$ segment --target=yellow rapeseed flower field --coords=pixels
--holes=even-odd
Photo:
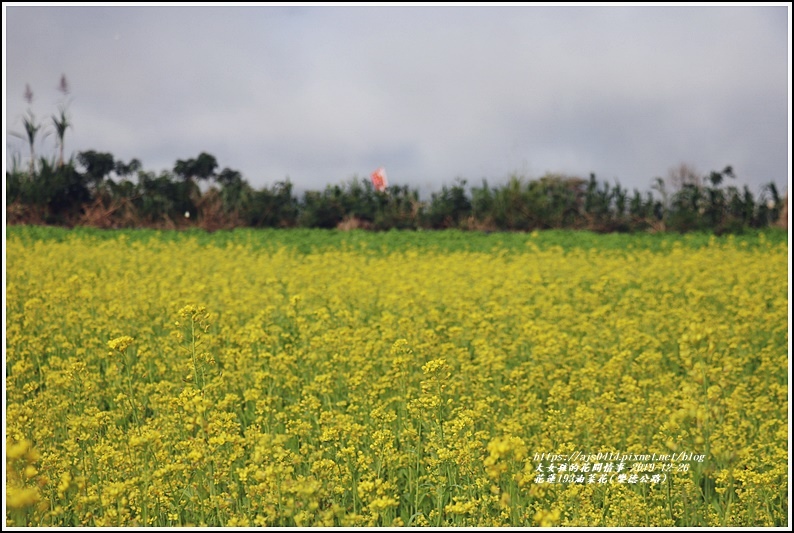
[[[660,249],[590,247],[537,246],[540,237],[527,234],[521,250],[458,251],[403,245],[389,249],[262,247],[239,240],[119,236],[31,240],[7,236],[6,335],[6,526],[788,526],[788,335],[787,246],[759,240],[754,246],[725,237],[698,248],[666,241]]]

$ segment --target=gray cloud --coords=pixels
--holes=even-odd
[[[503,181],[513,171],[537,178],[547,171],[589,175],[647,191],[653,178],[684,161],[704,173],[732,164],[740,180],[756,191],[769,180],[787,190],[789,139],[787,7],[292,7],[10,7],[5,7],[7,24],[6,131],[19,131],[26,105],[22,97],[27,82],[35,92],[34,110],[41,120],[56,110],[58,77],[66,73],[72,87],[71,113],[75,128],[67,133],[67,151],[104,150],[123,160],[138,157],[148,171],[171,168],[174,162],[208,150],[222,165],[241,170],[252,185],[260,187],[289,177],[298,189],[320,188],[385,166],[393,183],[407,183],[429,193],[461,176],[471,183]],[[9,136],[6,154],[27,154],[24,142]],[[39,151],[54,153],[52,138]]]

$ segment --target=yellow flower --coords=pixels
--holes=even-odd
[[[552,511],[541,510],[535,513],[534,520],[539,526],[544,527],[550,527],[556,525],[559,521],[560,515],[560,511],[556,509]]]
[[[112,350],[116,351],[120,353],[124,352],[134,341],[133,337],[127,336],[122,336],[111,340],[107,342],[108,347]]]
[[[8,487],[6,501],[8,507],[14,509],[19,509],[32,506],[40,500],[40,494],[37,488],[33,487]]]

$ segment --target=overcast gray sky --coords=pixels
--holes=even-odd
[[[90,149],[112,153],[119,160],[141,159],[144,169],[158,172],[205,150],[216,157],[220,166],[237,169],[256,189],[289,178],[298,190],[319,189],[385,167],[391,183],[412,185],[425,196],[460,177],[474,185],[504,182],[512,172],[534,179],[550,172],[589,176],[649,191],[654,176],[666,176],[669,168],[685,162],[704,174],[732,164],[739,185],[748,184],[755,193],[770,180],[786,191],[790,180],[790,12],[787,6],[662,7],[486,6],[430,7],[384,6],[356,7],[207,7],[29,7],[4,4],[4,112],[7,132],[23,132],[26,83],[34,93],[32,109],[38,119],[48,123],[62,97],[56,88],[63,73],[71,90],[69,112],[75,127],[66,133],[66,156]],[[8,134],[5,145],[7,163],[15,152],[24,163],[29,152],[25,142]],[[42,140],[38,153],[55,155],[55,135]]]

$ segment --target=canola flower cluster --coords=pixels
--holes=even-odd
[[[23,240],[12,235],[7,239],[6,452],[7,526],[787,526],[787,420],[787,245],[767,243],[761,233],[755,247],[720,238],[698,249],[673,243],[661,252],[633,249],[584,248],[538,247],[542,235],[527,235],[525,251],[456,252],[406,247],[380,252],[334,248],[304,253],[285,246],[271,250],[239,243],[202,244],[191,238],[135,240],[124,234],[112,239]],[[638,454],[687,452],[705,456],[683,473],[670,473],[662,484],[536,484],[537,454],[603,450]]]

